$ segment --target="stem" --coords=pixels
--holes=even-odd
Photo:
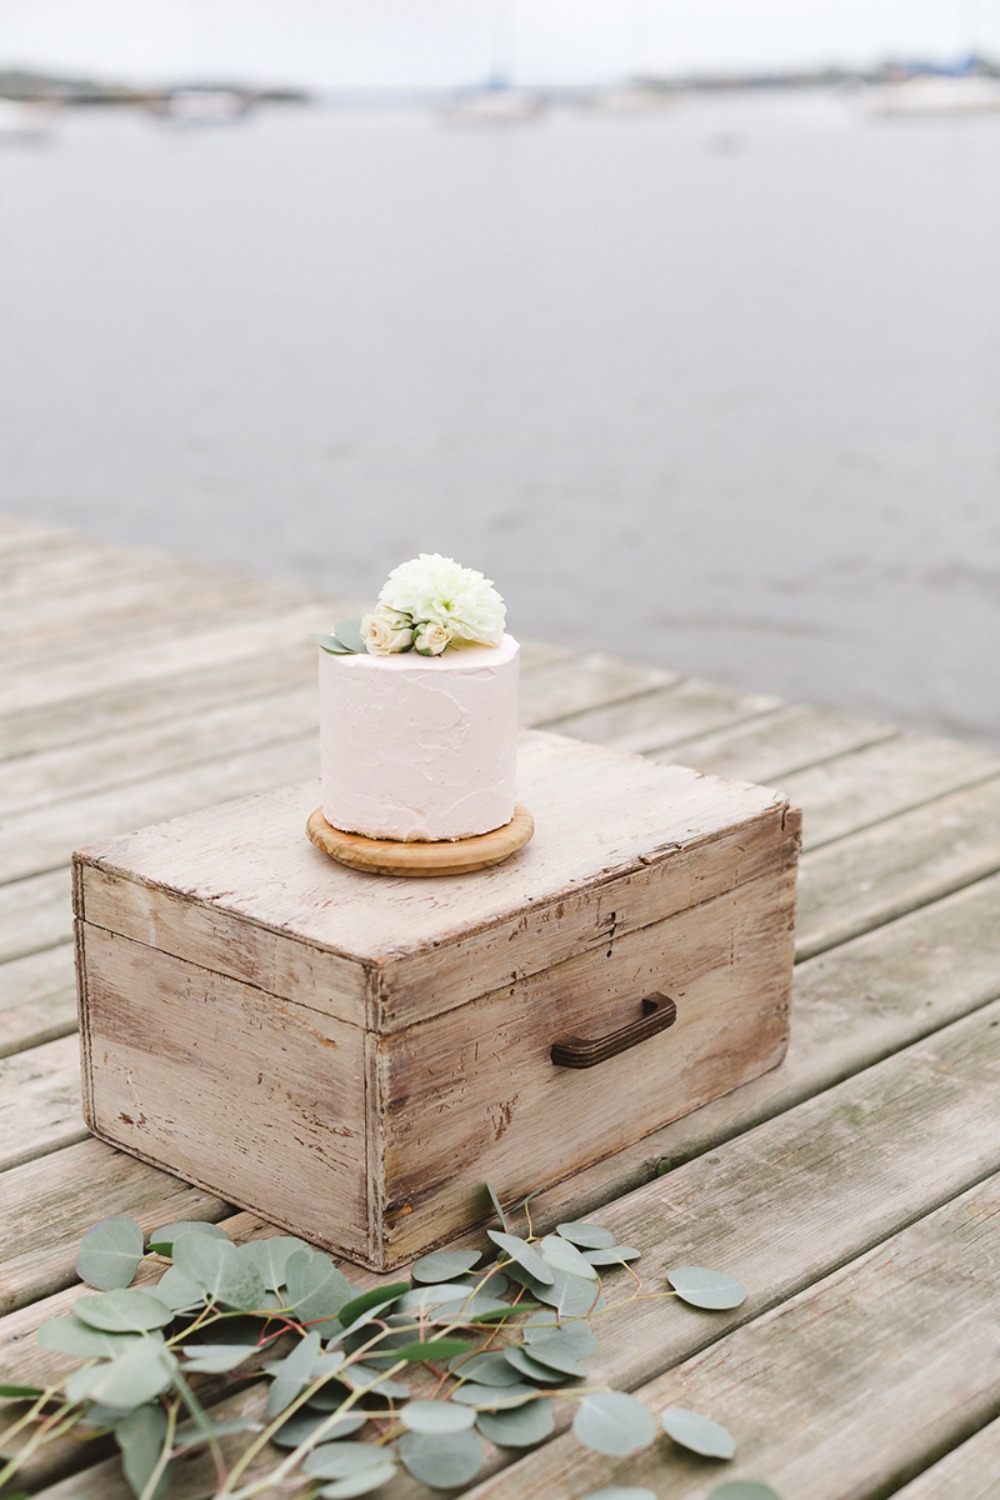
[[[81,1420],[83,1413],[82,1408],[74,1411],[75,1403],[66,1402],[40,1422],[38,1428],[17,1454],[13,1455],[0,1471],[0,1487],[13,1476],[33,1454],[47,1442],[60,1436]],[[2,1435],[5,1439],[20,1429],[37,1414],[40,1405],[49,1399],[54,1387],[39,1397],[29,1412]]]
[[[213,1425],[184,1376],[177,1370],[174,1375],[174,1384],[183,1402],[200,1432],[205,1434],[216,1472],[218,1481],[222,1483],[226,1476],[225,1462],[218,1437],[213,1436]]]
[[[167,1406],[167,1425],[162,1450],[152,1471],[140,1495],[138,1500],[152,1500],[170,1461],[178,1416],[178,1405],[175,1401]]]

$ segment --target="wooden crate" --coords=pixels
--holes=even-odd
[[[550,735],[528,733],[520,750],[519,797],[536,816],[535,840],[503,866],[472,875],[409,880],[365,875],[339,866],[307,842],[303,824],[318,801],[317,784],[279,789],[143,829],[75,855],[74,882],[86,1117],[102,1138],[342,1255],[377,1269],[388,1269],[488,1217],[487,1179],[506,1200],[560,1179],[778,1064],[787,1045],[799,815],[779,794]],[[596,1063],[569,1039],[597,1042],[626,1029],[627,1051],[598,1045]]]

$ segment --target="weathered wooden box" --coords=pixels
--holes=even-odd
[[[536,816],[536,838],[507,864],[474,875],[417,879],[376,877],[341,868],[307,842],[303,824],[318,800],[317,784],[290,787],[178,818],[92,848],[74,857],[86,1117],[100,1137],[328,1248],[378,1270],[394,1266],[487,1217],[486,1179],[508,1200],[564,1177],[778,1064],[787,1044],[799,814],[774,792],[544,734],[526,734],[520,750],[519,797]]]

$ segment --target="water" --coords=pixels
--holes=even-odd
[[[446,551],[498,580],[516,633],[608,650],[699,676],[1000,745],[1000,290],[1000,118],[874,122],[849,97],[791,96],[691,100],[654,115],[623,119],[562,110],[533,126],[459,129],[426,115],[274,110],[240,126],[177,132],[132,113],[78,112],[62,120],[50,146],[0,148],[0,511],[357,595],[373,596],[391,565],[422,550]]]

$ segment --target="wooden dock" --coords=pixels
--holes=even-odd
[[[1000,1483],[1000,755],[765,696],[741,694],[609,657],[531,645],[524,650],[523,709],[526,724],[781,789],[805,809],[792,1048],[783,1066],[535,1200],[536,1226],[590,1213],[640,1250],[643,1286],[659,1291],[671,1266],[706,1265],[736,1275],[751,1295],[737,1311],[709,1317],[662,1296],[602,1314],[594,1377],[660,1408],[680,1404],[712,1415],[737,1436],[737,1457],[729,1465],[689,1456],[665,1439],[632,1459],[599,1458],[562,1431],[530,1453],[499,1455],[464,1494],[477,1500],[575,1500],[607,1484],[646,1486],[661,1500],[702,1500],[727,1479],[765,1480],[785,1500],[996,1500]],[[267,1231],[258,1221],[89,1137],[80,1115],[69,861],[74,847],[175,814],[313,775],[317,766],[315,663],[307,632],[327,627],[345,601],[20,523],[0,523],[0,1339],[0,1380],[33,1383],[70,1363],[34,1345],[37,1324],[69,1308],[75,1295],[74,1257],[82,1232],[106,1214],[132,1214],[148,1229],[182,1217],[219,1220],[239,1239]],[[47,1451],[13,1486],[55,1500],[124,1500],[130,1493],[107,1450],[68,1440]],[[430,1493],[399,1477],[378,1494],[398,1500]],[[190,1472],[169,1494],[183,1500],[208,1493]]]

